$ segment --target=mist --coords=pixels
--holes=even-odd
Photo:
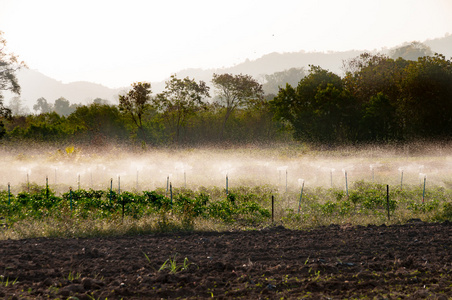
[[[257,186],[266,185],[274,187],[281,192],[298,190],[303,180],[306,188],[345,188],[345,172],[350,187],[355,181],[363,181],[387,184],[394,187],[421,184],[425,176],[429,185],[451,187],[452,152],[445,147],[430,145],[422,148],[417,147],[415,154],[408,147],[404,151],[389,148],[347,149],[331,151],[316,151],[293,147],[273,147],[265,148],[247,147],[226,149],[210,148],[170,150],[152,150],[139,153],[134,153],[119,148],[105,149],[99,152],[89,148],[77,149],[70,154],[63,149],[41,151],[36,150],[2,151],[2,166],[0,170],[0,187],[5,190],[9,182],[13,193],[26,190],[28,183],[45,186],[47,177],[50,188],[60,193],[65,192],[71,187],[85,189],[109,189],[111,182],[113,189],[136,191],[165,189],[170,182],[174,188],[186,188],[196,190],[202,187],[217,187],[224,190],[227,176],[230,190],[242,186]]]

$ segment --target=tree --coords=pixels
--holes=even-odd
[[[363,115],[360,122],[360,140],[368,140],[378,142],[387,142],[396,138],[397,131],[392,127],[397,126],[396,118],[397,120],[396,107],[391,104],[389,97],[381,92],[376,95],[371,97],[369,102],[366,103],[363,107]]]
[[[266,81],[263,85],[263,89],[266,94],[277,94],[280,88],[284,88],[288,84],[292,86],[296,86],[301,79],[306,76],[306,72],[305,72],[304,68],[291,68],[280,72],[276,72],[270,75],[265,75],[265,79]]]
[[[422,43],[415,41],[414,41],[410,43],[399,47],[391,51],[391,58],[395,59],[402,58],[406,60],[416,61],[419,57],[429,56],[433,55],[433,53],[429,46],[426,45]]]
[[[353,96],[356,100],[357,107],[361,112],[360,121],[360,128],[358,128],[358,139],[369,141],[385,140],[386,141],[390,139],[397,140],[403,139],[403,128],[406,121],[405,117],[400,108],[401,83],[405,75],[405,69],[411,62],[401,58],[394,60],[384,55],[379,54],[375,55],[364,53],[359,56],[343,62],[343,68],[346,74],[343,80],[346,88]],[[384,116],[384,120],[378,118]],[[389,132],[383,132],[383,130],[389,130]],[[375,126],[379,124],[378,128]]]
[[[259,83],[249,75],[234,75],[226,73],[227,74],[213,74],[212,82],[217,91],[217,95],[219,99],[219,103],[226,108],[221,131],[221,136],[223,136],[228,119],[235,109],[240,108],[245,108],[251,106],[254,102],[263,100],[263,89],[261,84]]]
[[[104,105],[109,105],[110,103],[109,101],[101,98],[96,98],[93,100],[93,104]]]
[[[11,98],[9,103],[8,107],[11,111],[12,115],[17,116],[24,116],[30,113],[29,108],[23,104],[23,100],[18,96],[16,96]]]
[[[429,56],[421,57],[416,62],[412,62],[405,68],[405,72],[401,84],[401,92],[399,110],[403,112],[406,123],[406,130],[409,135],[413,137],[434,138],[450,138],[452,134],[452,61],[447,59],[442,55],[437,54],[430,57]]]
[[[0,31],[0,138],[4,136],[5,132],[3,121],[3,119],[7,119],[11,118],[11,110],[5,107],[3,103],[3,98],[2,91],[10,91],[18,95],[20,94],[20,86],[16,77],[15,72],[20,68],[25,66],[24,62],[19,62],[17,56],[12,53],[8,53],[6,50],[6,41],[3,37],[3,33],[4,32]]]
[[[143,141],[146,142],[147,139],[145,130],[143,126],[143,116],[145,112],[149,105],[151,99],[150,94],[152,93],[151,88],[151,84],[146,82],[136,82],[131,85],[132,89],[125,95],[119,95],[119,110],[129,116],[137,128],[140,134]]]
[[[77,107],[75,111],[68,117],[68,121],[71,123],[71,127],[76,128],[79,135],[88,137],[90,144],[101,145],[107,141],[117,141],[124,140],[128,133],[125,124],[124,120],[117,106],[102,104],[92,104],[87,106],[85,105]]]
[[[305,141],[325,143],[332,143],[345,142],[354,138],[353,130],[357,112],[356,113],[354,99],[346,89],[342,80],[339,76],[333,73],[316,66],[311,66],[310,73],[299,82],[296,89],[287,84],[285,89],[280,89],[278,94],[270,103],[277,120],[286,121],[293,132],[295,139]]]
[[[63,97],[61,97],[56,100],[55,101],[54,105],[54,109],[56,113],[62,116],[68,116],[73,112],[76,110],[77,106],[76,104],[70,104],[70,102],[66,99]]]
[[[198,84],[195,80],[188,77],[181,79],[177,78],[176,75],[172,75],[170,79],[166,82],[166,86],[164,91],[160,93],[153,99],[153,103],[159,112],[162,112],[163,117],[166,122],[174,131],[174,142],[179,145],[180,139],[180,130],[185,127],[190,116],[200,109],[205,108],[203,98],[210,97],[209,92],[209,88],[204,81],[200,81]]]
[[[49,113],[53,111],[54,111],[53,105],[48,103],[46,99],[42,97],[38,99],[37,100],[36,104],[33,105],[33,110],[35,110],[38,114],[38,112],[42,114],[45,113]]]

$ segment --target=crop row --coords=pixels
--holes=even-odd
[[[47,187],[33,186],[30,192],[24,191],[14,195],[5,190],[0,192],[0,222],[10,227],[23,220],[40,220],[46,218],[88,220],[134,219],[138,220],[151,216],[155,217],[159,229],[169,229],[171,224],[178,224],[178,228],[193,229],[197,220],[208,220],[228,226],[263,226],[273,221],[282,223],[286,226],[301,227],[350,222],[364,225],[372,222],[383,223],[389,221],[402,222],[412,218],[421,218],[427,221],[435,221],[452,220],[452,191],[441,187],[432,187],[426,192],[417,186],[406,186],[403,190],[393,188],[388,195],[385,185],[361,182],[355,182],[350,191],[322,188],[306,189],[300,193],[292,192],[281,192],[276,188],[270,186],[240,187],[231,190],[226,194],[225,190],[216,187],[206,188],[202,187],[195,191],[187,189],[177,189],[171,192],[163,189],[152,191],[133,192],[125,191],[119,193],[111,189],[103,190],[71,190],[59,195]]]

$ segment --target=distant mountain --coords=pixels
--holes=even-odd
[[[194,68],[182,70],[176,73],[179,78],[190,77],[198,81],[202,80],[210,85],[213,73],[249,74],[264,84],[264,76],[296,67],[297,68],[303,67],[307,69],[309,65],[317,65],[340,75],[343,73],[342,68],[343,61],[357,56],[365,50],[354,50],[341,52],[307,52],[303,51],[288,53],[271,53],[254,60],[247,60],[232,67],[213,69],[198,69]],[[32,107],[38,98],[43,97],[50,103],[63,96],[72,103],[89,104],[96,98],[106,99],[112,103],[118,103],[118,95],[121,91],[128,90],[128,87],[117,89],[112,89],[99,84],[87,82],[76,82],[65,84],[42,74],[36,70],[22,69],[17,74],[22,89],[21,98],[24,104],[32,111]],[[432,51],[445,55],[448,59],[452,57],[452,35],[446,35],[445,37],[428,40],[423,43],[430,47]],[[165,88],[165,81],[151,83],[154,96]],[[391,49],[384,48],[379,51],[375,50],[367,52],[389,54]],[[4,93],[5,99],[5,104],[9,104],[9,99],[15,95]]]
[[[452,58],[452,34],[449,34],[442,38],[438,38],[430,40],[425,41],[424,44],[425,44],[431,48],[434,53],[438,53],[442,54],[448,59]]]
[[[252,76],[263,83],[264,75],[268,75],[293,68],[299,68],[303,67],[307,69],[309,65],[317,65],[329,70],[340,75],[342,72],[342,61],[357,56],[364,51],[352,50],[354,51],[336,52],[304,52],[304,51],[288,53],[271,53],[252,61],[248,60],[232,67],[219,69],[189,69],[183,70],[177,73],[178,77],[184,77],[189,76],[198,80],[210,82],[213,73],[218,73],[247,74]]]
[[[43,97],[50,103],[52,103],[59,98],[63,97],[73,103],[89,104],[96,98],[107,100],[111,103],[117,103],[118,93],[124,89],[112,89],[99,84],[83,81],[68,83],[66,84],[51,78],[43,74],[36,70],[26,69],[21,69],[16,73],[21,89],[21,93],[20,97],[23,104],[27,106],[32,111],[33,106],[39,98]],[[9,99],[17,95],[5,92],[5,104],[9,104]]]

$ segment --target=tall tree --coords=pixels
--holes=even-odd
[[[24,105],[23,101],[19,96],[11,97],[8,107],[11,111],[12,115],[17,116],[24,116],[30,114],[29,108],[25,105]]]
[[[404,77],[405,69],[411,62],[401,58],[394,60],[384,55],[373,55],[368,53],[364,53],[359,56],[343,62],[346,74],[343,79],[346,89],[353,95],[362,114],[360,118],[359,139],[364,140],[378,141],[391,139],[396,140],[403,138],[403,128],[406,120],[399,108],[400,104],[400,93],[401,82]],[[384,119],[377,120],[378,116],[385,116]],[[383,128],[390,132],[382,132]],[[376,124],[381,124],[377,129]]]
[[[354,99],[345,88],[342,79],[337,75],[333,73],[316,66],[311,66],[310,74],[302,79],[295,88],[287,84],[285,89],[280,89],[279,93],[270,103],[276,118],[282,121],[286,121],[293,132],[295,139],[306,141],[324,143],[336,143],[345,142],[354,138],[353,123],[356,118],[356,112]]]
[[[452,135],[452,61],[447,59],[442,55],[437,54],[430,57],[428,56],[419,58],[417,62],[412,62],[406,67],[403,79],[401,83],[401,97],[400,109],[404,114],[406,120],[409,120],[406,125],[406,130],[410,136],[415,137],[420,136],[424,138],[450,138]]]
[[[3,36],[3,32],[0,30],[0,139],[5,133],[3,119],[7,119],[11,117],[11,110],[5,107],[3,103],[3,98],[2,91],[10,91],[18,95],[20,94],[20,86],[16,77],[15,72],[20,68],[25,66],[24,62],[19,62],[18,58],[15,54],[7,52],[6,45],[6,41]]]
[[[219,104],[225,107],[225,113],[221,130],[221,136],[223,136],[228,118],[229,118],[236,108],[245,108],[251,106],[254,102],[262,100],[264,94],[262,85],[259,83],[249,75],[234,75],[227,73],[223,74],[213,74],[212,82],[217,91],[217,95]]]
[[[153,103],[157,110],[161,112],[166,122],[174,131],[174,142],[179,145],[180,139],[180,130],[185,127],[190,116],[200,109],[205,108],[204,98],[209,97],[209,88],[204,81],[200,81],[198,84],[195,80],[188,77],[181,79],[177,78],[176,75],[172,75],[169,81],[166,82],[166,87],[164,91],[160,93],[153,99]]]
[[[270,75],[265,75],[265,79],[266,81],[263,85],[263,89],[266,94],[272,94],[276,95],[280,88],[285,88],[286,84],[288,84],[292,86],[296,86],[301,79],[306,76],[306,72],[305,72],[304,68],[292,68],[280,72],[276,72]]]
[[[132,89],[125,95],[119,95],[119,110],[129,116],[137,128],[140,135],[143,141],[145,142],[147,141],[145,129],[143,125],[143,117],[149,105],[151,98],[150,94],[152,93],[151,88],[151,84],[147,82],[136,82],[131,85]]]
[[[98,104],[94,103],[87,106],[85,105],[77,107],[75,111],[68,117],[68,121],[71,123],[72,127],[77,128],[77,133],[81,136],[86,136],[89,140],[90,144],[100,145],[108,141],[114,141],[118,142],[125,139],[128,134],[124,120],[117,106],[116,105]]]
[[[37,100],[36,104],[33,105],[33,110],[35,110],[38,114],[38,112],[42,114],[45,113],[49,113],[53,111],[54,111],[53,105],[47,102],[48,101],[44,98],[42,97],[38,99]]]
[[[56,100],[55,101],[54,106],[55,112],[62,116],[68,116],[76,110],[77,106],[76,104],[71,104],[68,100],[63,97],[61,97]]]

